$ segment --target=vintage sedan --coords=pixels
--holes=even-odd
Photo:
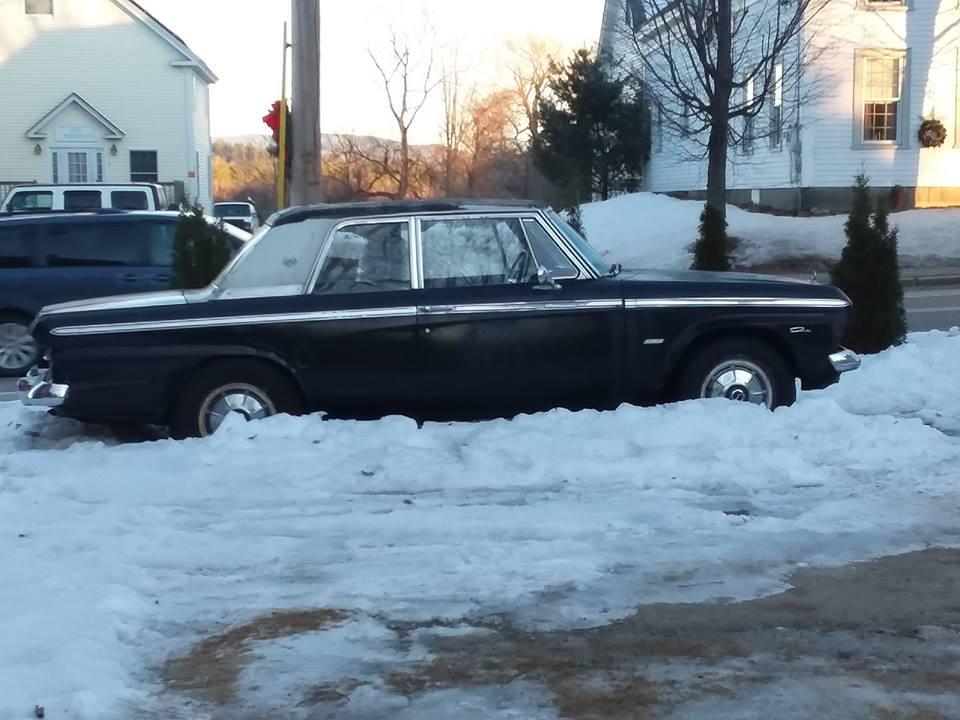
[[[334,417],[372,418],[401,413],[421,420],[502,417],[552,408],[611,408],[623,403],[647,404],[694,398],[723,398],[774,408],[794,402],[798,378],[804,388],[823,388],[860,364],[856,355],[839,347],[851,302],[832,286],[749,275],[684,272],[628,272],[606,261],[556,213],[533,204],[437,201],[331,205],[290,209],[274,215],[210,287],[199,291],[163,292],[62,304],[45,308],[32,326],[35,340],[48,350],[46,363],[19,382],[24,403],[52,407],[57,414],[92,422],[141,422],[169,426],[174,437],[210,435],[231,412],[253,420],[281,413],[325,412]]]

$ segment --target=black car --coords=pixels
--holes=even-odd
[[[296,208],[275,214],[210,288],[193,292],[168,292],[46,307],[32,328],[36,343],[51,348],[50,366],[33,370],[19,385],[25,404],[55,407],[59,414],[90,421],[131,421],[169,425],[175,437],[212,434],[229,412],[253,419],[280,413],[325,411],[333,416],[369,418],[397,413],[419,418],[486,418],[554,408],[610,408],[624,402],[643,404],[687,398],[722,397],[772,408],[794,402],[798,377],[805,388],[822,388],[860,364],[857,356],[838,347],[849,314],[849,299],[834,287],[748,275],[681,272],[626,272],[611,266],[555,213],[531,204],[409,202]]]
[[[46,305],[87,298],[169,289],[171,279],[171,262],[177,212],[128,213],[119,210],[82,213],[48,213],[0,218],[0,376],[22,376],[38,361],[39,348],[30,336],[29,327],[36,314]],[[239,250],[248,234],[233,228],[226,228],[234,250]]]

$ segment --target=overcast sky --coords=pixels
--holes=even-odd
[[[491,85],[503,80],[496,77],[497,60],[507,39],[533,34],[557,39],[569,48],[597,43],[604,0],[354,0],[321,0],[323,48],[322,71],[322,119],[324,132],[346,132],[395,136],[383,94],[366,48],[385,52],[390,27],[416,33],[423,25],[424,12],[436,30],[439,45],[458,48],[461,64],[469,67],[477,81]],[[204,59],[221,80],[212,89],[212,130],[215,137],[265,133],[261,120],[271,102],[279,97],[282,25],[290,13],[290,0],[267,0],[240,2],[229,0],[139,0],[142,4],[181,36]],[[440,123],[439,109],[434,104],[420,120],[413,133],[415,142],[432,142],[437,139]]]

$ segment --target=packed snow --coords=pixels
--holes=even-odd
[[[935,545],[956,545],[960,490],[956,484],[960,450],[960,332],[911,335],[909,344],[866,359],[864,367],[825,391],[803,394],[796,406],[771,413],[752,406],[712,400],[601,413],[556,411],[502,422],[418,425],[402,417],[367,423],[280,417],[254,424],[231,420],[212,439],[131,443],[8,402],[0,410],[0,718],[27,718],[40,703],[50,716],[77,720],[140,717],[209,717],[213,710],[164,686],[160,666],[209,637],[279,610],[342,610],[347,620],[287,637],[254,637],[242,648],[249,655],[232,688],[231,717],[298,716],[298,703],[311,687],[352,679],[337,718],[557,718],[544,689],[524,684],[425,693],[410,700],[391,691],[383,676],[388,670],[429,657],[423,633],[468,633],[494,616],[534,630],[606,624],[644,603],[749,598],[780,591],[790,570],[805,565],[832,565]],[[400,641],[395,622],[421,627]]]
[[[636,193],[582,206],[583,222],[589,241],[611,260],[630,268],[685,269],[690,266],[690,250],[697,237],[703,202],[682,200],[649,193]],[[734,258],[737,265],[749,267],[802,257],[838,259],[846,242],[844,231],[846,216],[790,217],[748,212],[730,205],[728,209],[729,234],[740,241]],[[892,223],[899,228],[899,246],[902,262],[913,265],[947,264],[960,265],[960,208],[904,211],[891,216]]]

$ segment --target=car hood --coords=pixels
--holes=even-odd
[[[810,284],[809,281],[787,277],[737,272],[720,272],[653,270],[631,269],[620,273],[617,277],[623,280],[646,282],[699,283],[769,283]]]

